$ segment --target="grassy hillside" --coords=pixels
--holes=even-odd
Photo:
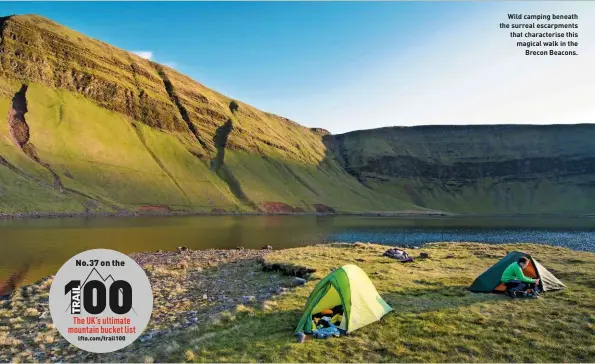
[[[28,15],[0,18],[0,115],[9,115],[0,130],[0,177],[4,182],[4,197],[0,202],[0,212],[55,212],[165,210],[200,211],[315,211],[318,204],[340,211],[424,210],[413,205],[382,195],[363,186],[328,155],[319,134],[282,117],[266,113],[222,95],[173,70],[80,34],[41,17]]]
[[[448,126],[381,129],[331,135],[321,129],[309,129],[283,117],[267,113],[220,94],[171,69],[90,38],[36,15],[0,17],[0,113],[9,119],[0,128],[0,178],[3,182],[0,213],[37,212],[197,211],[264,212],[338,211],[343,212],[397,211],[523,214],[586,214],[595,212],[595,146],[590,137],[595,130],[594,125],[516,126]]]
[[[577,125],[525,126],[518,125],[476,126],[426,126],[406,128],[388,128],[353,132],[341,135],[323,137],[326,143],[345,169],[372,190],[427,208],[460,213],[523,213],[527,214],[556,213],[594,213],[595,196],[595,144],[590,136],[595,132],[595,125]]]

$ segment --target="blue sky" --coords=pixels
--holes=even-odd
[[[553,85],[565,93],[548,95],[560,105],[549,105],[536,114],[517,112],[526,105],[538,107],[540,100],[531,89],[540,75],[527,72],[528,68],[546,72],[564,69],[571,70],[592,64],[592,42],[583,47],[581,57],[550,60],[527,58],[498,27],[508,11],[547,11],[554,9],[578,12],[582,19],[594,9],[590,4],[548,4],[469,2],[391,2],[371,3],[219,2],[117,3],[113,2],[83,3],[62,2],[58,3],[2,3],[0,11],[3,15],[33,13],[45,16],[85,34],[130,51],[145,52],[158,62],[168,64],[209,87],[262,109],[288,117],[304,125],[323,127],[336,133],[359,129],[395,125],[466,123],[529,122],[536,123],[594,121],[595,112],[580,98],[576,83],[553,77]],[[512,92],[523,102],[511,106],[510,87],[530,86],[526,93]],[[488,98],[495,112],[484,112],[487,106],[474,107]],[[581,87],[588,87],[595,79],[582,76]]]

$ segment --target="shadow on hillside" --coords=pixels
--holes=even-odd
[[[329,164],[333,161],[335,161],[349,174],[355,178],[367,188],[369,188],[365,183],[364,179],[361,176],[357,168],[351,166],[349,157],[346,150],[340,147],[336,140],[337,136],[329,135],[325,135],[322,137],[322,141],[325,147],[325,156],[324,160],[320,162],[320,166],[324,166]]]
[[[353,182],[342,187],[360,199],[360,210],[368,212],[388,213],[393,212],[408,212],[429,213],[443,215],[443,212],[429,208],[419,192],[409,184],[405,184],[402,188],[390,183],[399,173],[400,169],[404,167],[399,158],[384,157],[375,159],[368,159],[363,155],[358,155],[358,151],[345,146],[344,139],[354,137],[346,135],[322,135],[322,142],[325,148],[323,160],[319,162],[318,168],[322,170],[337,170],[337,166],[342,174]],[[412,162],[406,163],[406,165],[416,162],[415,158]],[[340,206],[330,206],[340,210]],[[362,188],[357,188],[358,184]]]

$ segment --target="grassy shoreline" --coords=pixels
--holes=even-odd
[[[0,308],[0,361],[107,361],[150,362],[154,361],[225,362],[335,362],[388,361],[411,362],[427,361],[520,362],[590,362],[595,358],[595,344],[592,339],[595,334],[595,254],[570,250],[566,248],[532,244],[495,245],[468,243],[438,243],[407,251],[414,257],[425,251],[431,257],[404,264],[381,255],[388,246],[369,244],[340,244],[336,243],[273,251],[247,249],[226,251],[220,250],[131,254],[147,271],[154,288],[155,305],[150,327],[144,332],[151,337],[135,343],[119,352],[101,355],[84,353],[65,342],[52,326],[47,307],[47,294],[51,280],[46,279],[21,289],[12,299],[10,309],[4,302]],[[325,340],[308,340],[303,344],[296,343],[293,333],[304,303],[313,286],[332,269],[347,263],[359,265],[368,274],[381,296],[395,309],[380,321],[356,331],[350,336]],[[512,301],[500,295],[470,293],[467,288],[477,276],[511,250],[523,250],[533,255],[568,286],[567,290],[545,294],[542,300]],[[284,273],[305,268],[313,270],[304,286],[297,285],[293,277]],[[263,270],[275,266],[277,271]]]

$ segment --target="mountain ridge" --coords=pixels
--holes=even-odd
[[[323,128],[308,128],[286,118],[262,111],[214,91],[175,70],[91,38],[36,15],[0,17],[0,115],[7,115],[7,122],[0,122],[0,177],[3,187],[0,209],[2,214],[57,213],[121,214],[142,212],[171,213],[278,213],[327,212],[352,213],[379,212],[517,214],[593,213],[591,201],[595,201],[595,148],[587,136],[595,129],[592,124],[558,125],[438,125],[379,128],[333,135]]]
[[[595,183],[595,145],[589,137],[595,130],[594,124],[525,125],[504,125],[444,126],[424,126],[363,131],[327,137],[327,146],[332,150],[343,167],[364,184],[373,189],[425,207],[458,213],[543,214],[576,213],[587,214],[592,212],[593,190]],[[372,143],[375,148],[365,148]]]
[[[85,211],[91,213],[127,211],[254,212],[281,212],[285,209],[303,211],[331,210],[346,211],[421,209],[367,189],[346,172],[327,154],[319,134],[286,118],[264,112],[212,90],[172,69],[87,37],[39,16],[15,16],[2,18],[0,46],[0,114],[16,113],[13,100],[24,86],[28,111],[16,114],[23,116],[19,125],[30,132],[25,149],[10,137],[15,131],[13,122],[0,128],[0,155],[7,163],[1,175],[7,184],[19,182],[22,188],[12,188],[7,194],[10,198],[0,202],[0,211],[7,213]],[[64,186],[47,191],[52,179]],[[34,197],[27,196],[27,191],[32,189]]]

